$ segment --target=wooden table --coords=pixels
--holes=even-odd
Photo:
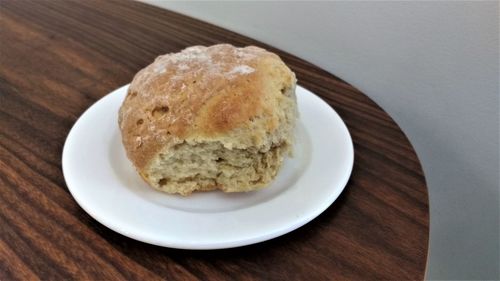
[[[355,279],[416,280],[423,279],[426,265],[429,227],[428,200],[425,179],[418,159],[410,143],[398,126],[382,109],[354,87],[321,69],[296,57],[251,39],[194,19],[137,2],[83,1],[11,1],[0,1],[0,280],[63,280],[76,279],[99,280],[232,280],[236,279],[297,280],[334,280]],[[318,94],[338,112],[346,123],[354,140],[355,164],[351,179],[339,199],[319,217],[298,230],[267,242],[233,249],[209,251],[193,251],[162,248],[135,241],[111,231],[87,215],[72,198],[66,186],[61,169],[61,153],[66,136],[77,118],[94,102],[116,88],[130,82],[134,74],[153,60],[157,55],[176,51],[194,44],[210,45],[225,41],[239,46],[255,44],[279,53],[284,60],[296,73],[300,84]]]

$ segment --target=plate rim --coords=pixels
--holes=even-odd
[[[193,242],[189,243],[185,242],[170,242],[141,235],[141,231],[130,232],[117,225],[110,219],[95,213],[82,199],[75,195],[75,190],[71,186],[67,171],[68,147],[69,140],[76,129],[78,122],[105,98],[128,87],[131,84],[126,84],[111,91],[96,101],[83,112],[74,123],[71,128],[66,137],[62,152],[62,158],[61,163],[63,175],[66,185],[72,197],[85,212],[98,222],[113,231],[130,238],[143,242],[159,246],[179,249],[196,250],[210,250],[231,248],[249,245],[273,239],[293,231],[312,221],[321,214],[333,204],[344,190],[352,174],[354,163],[354,147],[350,133],[344,121],[334,109],[334,108],[313,92],[306,88],[297,84],[297,88],[302,88],[316,100],[329,108],[330,112],[337,116],[345,132],[346,140],[349,145],[349,151],[348,160],[349,162],[348,169],[343,178],[338,180],[340,188],[324,201],[321,206],[317,208],[306,217],[296,220],[291,224],[266,232],[261,235],[239,239],[234,239],[227,241],[204,244]]]

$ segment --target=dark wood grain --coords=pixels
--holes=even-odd
[[[427,190],[419,161],[410,143],[395,122],[378,106],[354,87],[315,66],[296,57],[251,39],[194,19],[137,2],[83,1],[2,1],[0,6],[0,280],[66,280],[70,279],[111,280],[229,280],[237,278],[243,280],[343,280],[347,279],[420,280],[424,278],[427,253],[429,225]],[[134,74],[153,60],[157,55],[176,51],[194,44],[209,45],[226,41],[236,45],[259,45],[277,52],[296,73],[300,84],[318,94],[338,112],[346,123],[353,138],[355,149],[355,164],[351,179],[339,199],[320,216],[302,228],[270,241],[240,248],[212,251],[191,251],[162,248],[135,241],[111,231],[94,220],[79,207],[68,192],[61,170],[61,152],[67,134],[78,117],[96,100],[118,87],[130,82]]]

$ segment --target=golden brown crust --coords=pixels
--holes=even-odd
[[[272,104],[267,102],[267,91],[294,83],[294,75],[277,55],[256,47],[237,48],[227,44],[222,44],[209,47],[197,46],[188,48],[179,53],[160,56],[150,65],[139,72],[134,78],[119,113],[119,123],[125,148],[129,157],[140,172],[156,154],[163,149],[190,139],[210,139],[214,140],[230,131],[247,126],[252,119],[259,116],[268,116],[265,130],[274,130],[278,125],[278,117],[273,116]]]

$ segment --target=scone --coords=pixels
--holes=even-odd
[[[127,95],[119,111],[119,124],[126,153],[140,175],[150,186],[161,191],[186,195],[193,192],[219,189],[225,192],[244,192],[259,189],[269,184],[276,176],[286,156],[291,152],[297,112],[295,93],[296,77],[276,54],[254,46],[239,48],[226,44],[210,46],[192,46],[180,52],[160,56],[151,64],[137,73],[130,85]]]

